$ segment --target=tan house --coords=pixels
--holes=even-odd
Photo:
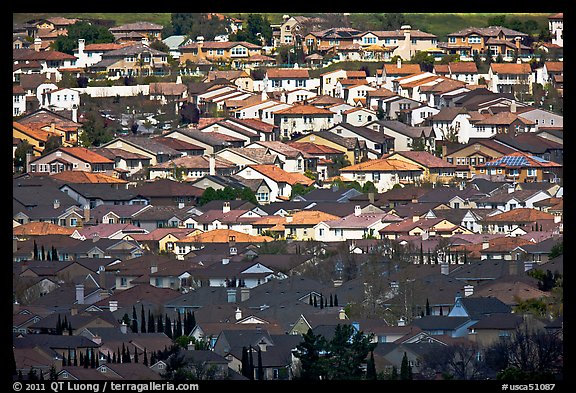
[[[522,41],[528,38],[528,34],[500,26],[490,26],[485,28],[475,27],[471,27],[452,33],[447,34],[447,42],[437,45],[441,48],[448,54],[457,54],[467,57],[471,57],[476,54],[483,55],[490,55],[494,57],[500,54],[503,56],[514,56],[514,52],[520,48],[520,54],[529,52],[530,48],[522,44]]]
[[[158,75],[169,75],[170,71],[170,67],[168,63],[168,53],[156,50],[150,47],[145,42],[141,42],[110,51],[102,54],[102,60],[88,68],[93,71],[103,73],[110,77],[114,76],[119,77],[131,77]]]
[[[29,172],[34,173],[57,173],[71,170],[76,171],[103,172],[110,175],[114,174],[114,161],[100,155],[86,148],[80,147],[61,147],[49,153],[31,160],[29,164]]]
[[[389,159],[394,159],[418,166],[423,172],[422,180],[434,183],[447,183],[455,177],[456,166],[441,159],[428,152],[422,151],[398,151],[386,156]]]
[[[180,47],[181,54],[180,59],[180,65],[184,65],[188,62],[195,63],[202,59],[216,63],[219,65],[229,65],[234,69],[239,69],[244,68],[244,63],[248,61],[251,56],[262,55],[262,47],[248,42],[226,42],[198,40],[187,45]]]
[[[493,161],[490,161],[483,164],[477,165],[475,169],[477,174],[486,176],[489,178],[499,177],[503,179],[520,183],[529,182],[542,182],[548,172],[556,172],[561,171],[562,165],[554,162],[545,160],[535,156],[520,152],[515,152],[508,155],[503,156]]]
[[[321,211],[311,211],[307,210],[305,211],[298,211],[291,215],[285,217],[284,227],[285,227],[285,239],[303,240],[322,240],[320,239],[315,239],[315,233],[314,228],[319,222],[326,221],[337,220],[341,218]]]

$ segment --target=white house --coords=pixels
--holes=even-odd
[[[321,108],[311,105],[295,105],[288,108],[279,110],[274,112],[274,124],[278,126],[280,131],[280,136],[284,138],[289,138],[295,134],[304,134],[327,129],[334,124],[334,113],[327,109]]]
[[[548,18],[548,27],[550,32],[552,36],[552,43],[561,47],[563,47],[563,13],[558,13],[553,15]]]
[[[56,110],[77,110],[80,106],[80,94],[77,90],[70,88],[63,88],[45,92],[45,98],[46,98],[42,107],[48,107],[53,108]]]
[[[403,219],[395,215],[387,213],[361,213],[361,206],[355,206],[355,212],[349,215],[336,220],[326,221],[321,222],[314,226],[314,233],[315,239],[320,239],[327,242],[340,241],[351,239],[380,238],[379,232],[381,229],[394,222],[404,221]]]
[[[264,179],[270,188],[269,201],[274,202],[281,200],[287,200],[290,198],[292,191],[292,186],[296,184],[302,184],[306,186],[310,186],[314,184],[313,180],[299,173],[291,173],[283,170],[275,165],[250,165],[245,167],[236,173],[237,176],[247,179]]]

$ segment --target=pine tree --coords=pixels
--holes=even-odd
[[[334,305],[333,300],[333,296],[334,295],[330,294],[329,307],[333,307]]]
[[[148,361],[147,352],[146,348],[144,348],[143,363],[146,366],[148,366]]]
[[[312,293],[310,293],[309,298],[309,304],[312,305],[313,305]]]
[[[84,368],[88,368],[90,363],[90,361],[88,349],[86,349],[86,352],[83,358],[82,365]]]
[[[126,349],[126,358],[125,362],[127,363],[131,363],[132,362],[130,353],[130,349],[128,346]]]
[[[117,353],[116,360],[117,358],[116,362],[118,363],[122,363],[123,362],[123,358],[121,356],[120,349],[121,348],[117,347]],[[124,351],[124,356],[125,354],[125,349]]]
[[[113,364],[117,363],[116,352],[113,352],[112,358],[112,362]]]
[[[314,298],[313,305],[316,309],[317,305],[318,307],[317,303],[317,299],[315,295]]]
[[[165,324],[165,333],[171,340],[173,337],[173,333],[171,320],[166,313]]]
[[[33,243],[33,248],[34,260],[39,260],[39,254],[38,247],[35,239]]]
[[[320,305],[320,309],[323,309],[324,307],[324,301],[323,296],[324,295],[320,294],[320,299],[319,301]]]
[[[106,360],[107,363],[112,363],[112,359],[111,358],[109,350],[107,353]]]
[[[337,294],[335,294],[334,297],[334,306],[337,307],[339,306],[338,301]]]
[[[181,336],[182,334],[182,323],[181,314],[182,313],[178,312],[177,320],[176,322],[176,326],[173,334],[174,338],[175,339]]]
[[[190,324],[191,330],[190,328],[191,332],[196,326],[195,314],[193,310],[190,317]]]
[[[136,347],[134,350],[134,363],[138,363],[139,361],[138,353],[138,349]]]
[[[428,316],[431,315],[431,312],[428,298],[426,298],[426,314],[424,314]]]
[[[96,368],[96,358],[97,354],[95,354],[95,352],[93,348],[91,349],[90,366],[92,369]]]

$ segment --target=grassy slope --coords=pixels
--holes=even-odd
[[[486,26],[488,19],[499,14],[495,13],[405,13],[405,17],[414,28],[437,35],[440,41],[446,40],[446,34],[472,26],[481,27]],[[54,16],[106,19],[115,21],[117,25],[141,21],[146,21],[166,25],[170,23],[170,13],[84,13],[40,14],[18,14],[13,14],[13,23],[22,23],[28,20]],[[512,19],[516,17],[523,21],[530,19],[537,21],[542,27],[547,27],[548,23],[547,17],[551,14],[539,13],[518,13],[514,14],[507,14],[507,19]],[[261,13],[267,16],[270,23],[276,24],[281,22],[283,13]],[[352,14],[350,19],[369,21],[372,14]],[[248,13],[228,13],[228,15],[239,18],[246,18]],[[301,15],[312,16],[317,14],[302,13]]]

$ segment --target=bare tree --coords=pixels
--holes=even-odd
[[[470,341],[464,341],[432,350],[423,356],[422,365],[423,375],[429,378],[433,378],[437,373],[443,373],[445,377],[461,380],[472,380],[482,378],[485,374],[486,367],[483,359],[481,355],[481,349],[477,343]]]

